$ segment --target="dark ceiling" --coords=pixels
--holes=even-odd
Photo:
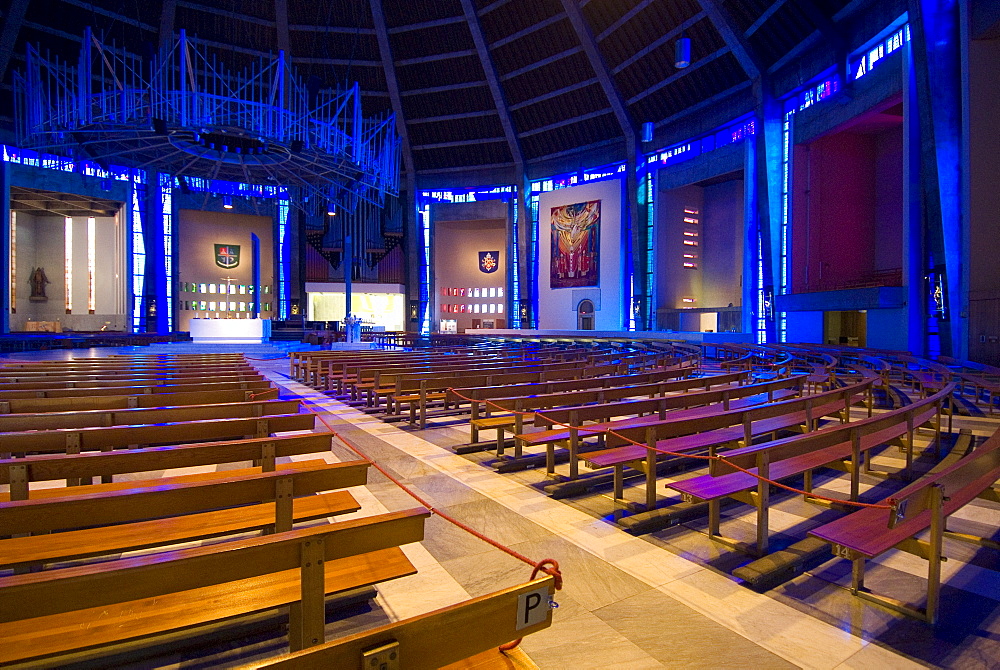
[[[530,171],[573,156],[623,158],[626,135],[648,120],[657,124],[657,141],[671,139],[671,129],[716,109],[731,119],[754,108],[750,72],[777,73],[807,52],[828,51],[827,65],[846,41],[844,27],[852,15],[881,0],[409,0],[94,0],[5,0],[0,58],[5,91],[0,124],[12,127],[11,71],[23,68],[26,43],[33,43],[75,63],[83,30],[88,25],[106,41],[141,54],[184,27],[189,35],[222,45],[235,61],[285,48],[302,77],[317,76],[327,87],[357,80],[363,90],[365,115],[401,111],[414,171],[419,175],[445,174],[478,169],[507,170],[520,162]],[[692,39],[692,65],[680,71],[674,67],[674,43],[682,33]]]

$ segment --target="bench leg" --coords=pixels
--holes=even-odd
[[[852,583],[851,590],[852,594],[857,595],[865,590],[864,583],[865,557],[854,558],[852,562]]]
[[[710,538],[716,538],[720,537],[721,499],[713,499],[708,502],[708,534]]]
[[[571,430],[571,433],[568,446],[569,454],[569,475],[570,479],[577,479],[579,475],[579,463],[578,459],[579,445],[579,436],[575,431]]]
[[[646,512],[655,509],[657,496],[656,491],[656,454],[650,451],[645,460],[645,476]]]
[[[765,482],[761,482],[758,488],[757,497],[757,527],[756,552],[758,556],[763,556],[767,554],[769,542],[769,500],[770,486]]]

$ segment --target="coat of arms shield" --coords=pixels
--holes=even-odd
[[[240,262],[240,246],[229,244],[215,244],[215,261],[218,266],[224,269],[231,269],[237,267]]]

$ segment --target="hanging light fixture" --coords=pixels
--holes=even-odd
[[[683,31],[681,37],[675,42],[675,68],[682,69],[688,67],[691,61],[691,41]]]
[[[231,195],[223,195],[223,208],[228,210],[233,208],[233,201]]]

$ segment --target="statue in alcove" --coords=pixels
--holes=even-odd
[[[48,280],[43,267],[37,267],[32,272],[29,279],[31,287],[31,294],[28,301],[35,302],[47,302],[48,299],[46,293],[45,285],[52,282]]]

